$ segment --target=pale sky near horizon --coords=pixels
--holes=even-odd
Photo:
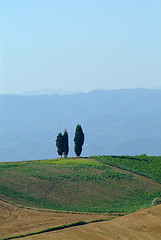
[[[144,88],[154,88],[161,87],[161,0],[155,0],[77,0],[0,0],[0,33],[1,37],[0,44],[0,93],[17,93],[27,91],[37,90],[45,88],[54,89],[75,90],[88,91],[96,89]]]

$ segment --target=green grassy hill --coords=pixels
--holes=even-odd
[[[141,175],[146,176],[152,179],[161,183],[161,156],[147,156],[144,154],[140,154],[142,155],[130,156],[95,156],[91,157],[98,161],[107,165],[109,165],[113,166],[133,172]]]
[[[141,157],[137,159],[130,157],[128,158],[132,160],[128,160],[127,156],[123,157],[110,157],[110,161],[107,157],[95,157],[95,159],[91,158],[56,159],[22,162],[0,163],[0,197],[1,199],[10,201],[33,207],[50,208],[48,209],[71,211],[96,212],[131,212],[143,207],[147,207],[151,205],[152,200],[156,197],[161,197],[161,173],[159,176],[161,169],[160,165],[161,161],[161,157]],[[126,163],[127,161],[131,161],[131,165]],[[121,169],[121,167],[128,170],[128,171]],[[137,165],[137,171],[136,169],[135,165]],[[145,163],[147,167],[145,168]]]

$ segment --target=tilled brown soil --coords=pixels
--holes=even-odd
[[[156,206],[148,209],[140,210],[134,213],[121,217],[117,217],[117,215],[114,215],[115,219],[107,221],[96,223],[92,223],[82,226],[46,233],[39,234],[18,239],[23,240],[89,240],[161,240],[161,205]],[[0,237],[2,238],[39,231],[51,227],[58,226],[75,222],[80,221],[90,221],[98,219],[107,219],[113,217],[107,214],[97,214],[75,213],[58,212],[50,211],[41,211],[28,209],[24,207],[0,201]]]
[[[0,238],[5,238],[13,236],[35,232],[43,230],[49,228],[57,226],[64,225],[72,223],[79,221],[89,221],[101,219],[109,219],[112,217],[117,217],[117,214],[112,216],[109,214],[100,214],[80,213],[76,213],[48,211],[32,210],[19,205],[8,203],[1,201],[0,202]]]
[[[134,213],[118,218],[108,221],[96,223],[93,223],[86,225],[58,231],[54,232],[46,233],[23,238],[20,240],[161,240],[161,204],[156,206],[148,209],[140,210]]]

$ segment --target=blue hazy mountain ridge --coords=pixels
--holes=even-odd
[[[52,89],[48,89],[46,88],[44,89],[32,91],[19,93],[21,94],[18,95],[26,96],[30,96],[43,95],[69,95],[81,92],[79,91],[69,91],[61,89],[54,89],[56,90]]]
[[[98,90],[87,93],[80,93],[69,95],[62,95],[64,96],[54,95],[22,96],[18,95],[0,95],[0,114],[1,118],[0,144],[0,161],[9,161],[53,158],[58,157],[55,142],[58,132],[63,132],[66,127],[69,134],[69,141],[70,149],[69,156],[74,156],[74,150],[73,141],[76,124],[81,124],[85,135],[85,142],[82,154],[83,156],[96,155],[135,155],[145,153],[149,155],[161,155],[161,90],[139,89],[128,89],[126,90]]]

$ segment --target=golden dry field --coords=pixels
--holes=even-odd
[[[93,223],[84,226],[74,227],[69,229],[63,230],[31,236],[19,239],[24,240],[161,240],[161,205],[157,205],[148,209],[140,210],[134,213],[126,215],[122,217],[116,218],[112,220],[103,222]]]
[[[66,212],[61,212],[41,210],[35,210],[24,207],[20,205],[8,203],[0,200],[0,238],[6,238],[23,234],[26,234],[43,230],[47,228],[68,224],[80,221],[86,221],[86,222],[95,220],[104,219],[110,219],[118,216],[118,214],[114,214],[112,215],[107,213],[107,214],[82,213]]]

